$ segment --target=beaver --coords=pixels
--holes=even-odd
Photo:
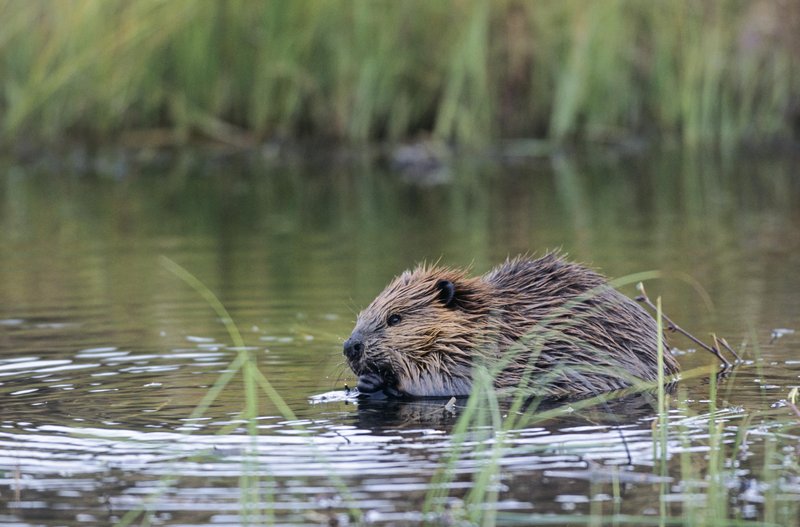
[[[558,398],[590,395],[628,387],[642,381],[656,381],[658,374],[657,348],[659,338],[656,321],[631,299],[611,287],[602,275],[584,266],[569,261],[556,251],[536,259],[526,256],[511,258],[480,277],[470,277],[464,270],[423,264],[398,276],[358,315],[355,328],[342,347],[348,365],[357,376],[359,393],[381,392],[392,397],[434,397],[467,396],[472,389],[474,368],[480,364],[492,371],[495,389],[524,389],[532,395]],[[677,373],[680,367],[664,342],[663,364],[665,376]]]

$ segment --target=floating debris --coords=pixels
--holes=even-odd
[[[308,400],[312,404],[339,402],[355,402],[358,400],[359,392],[357,388],[350,388],[346,383],[343,390],[336,390],[312,396]]]
[[[197,336],[189,335],[185,337],[187,341],[195,343],[214,343],[215,339],[213,338]]]
[[[774,343],[778,339],[788,335],[794,334],[796,330],[788,328],[776,328],[771,331],[771,337],[770,344]]]

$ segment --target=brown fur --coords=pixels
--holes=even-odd
[[[657,327],[654,319],[632,300],[610,287],[601,275],[551,252],[540,259],[512,258],[481,277],[470,277],[462,270],[422,265],[399,276],[359,315],[351,338],[344,344],[349,366],[358,376],[361,391],[379,391],[398,396],[462,396],[470,393],[474,366],[481,364],[494,371],[496,388],[522,388],[543,396],[579,396],[628,387],[640,380],[651,381],[657,378]],[[680,368],[668,350],[664,355],[665,374],[674,374]],[[386,322],[393,313],[402,317],[394,326]]]

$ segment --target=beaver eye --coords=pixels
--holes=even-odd
[[[398,325],[402,318],[399,314],[393,313],[395,314],[390,314],[388,318],[387,319],[387,323],[389,326],[393,326]]]

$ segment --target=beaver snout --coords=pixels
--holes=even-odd
[[[359,334],[355,332],[351,337],[346,340],[343,345],[343,353],[349,361],[354,362],[359,361],[364,352],[364,345]]]
[[[394,397],[401,397],[404,395],[396,388],[397,380],[389,363],[384,360],[376,360],[372,353],[367,352],[363,335],[357,330],[343,343],[343,353],[351,369],[358,377],[357,389],[362,394],[382,394]]]

